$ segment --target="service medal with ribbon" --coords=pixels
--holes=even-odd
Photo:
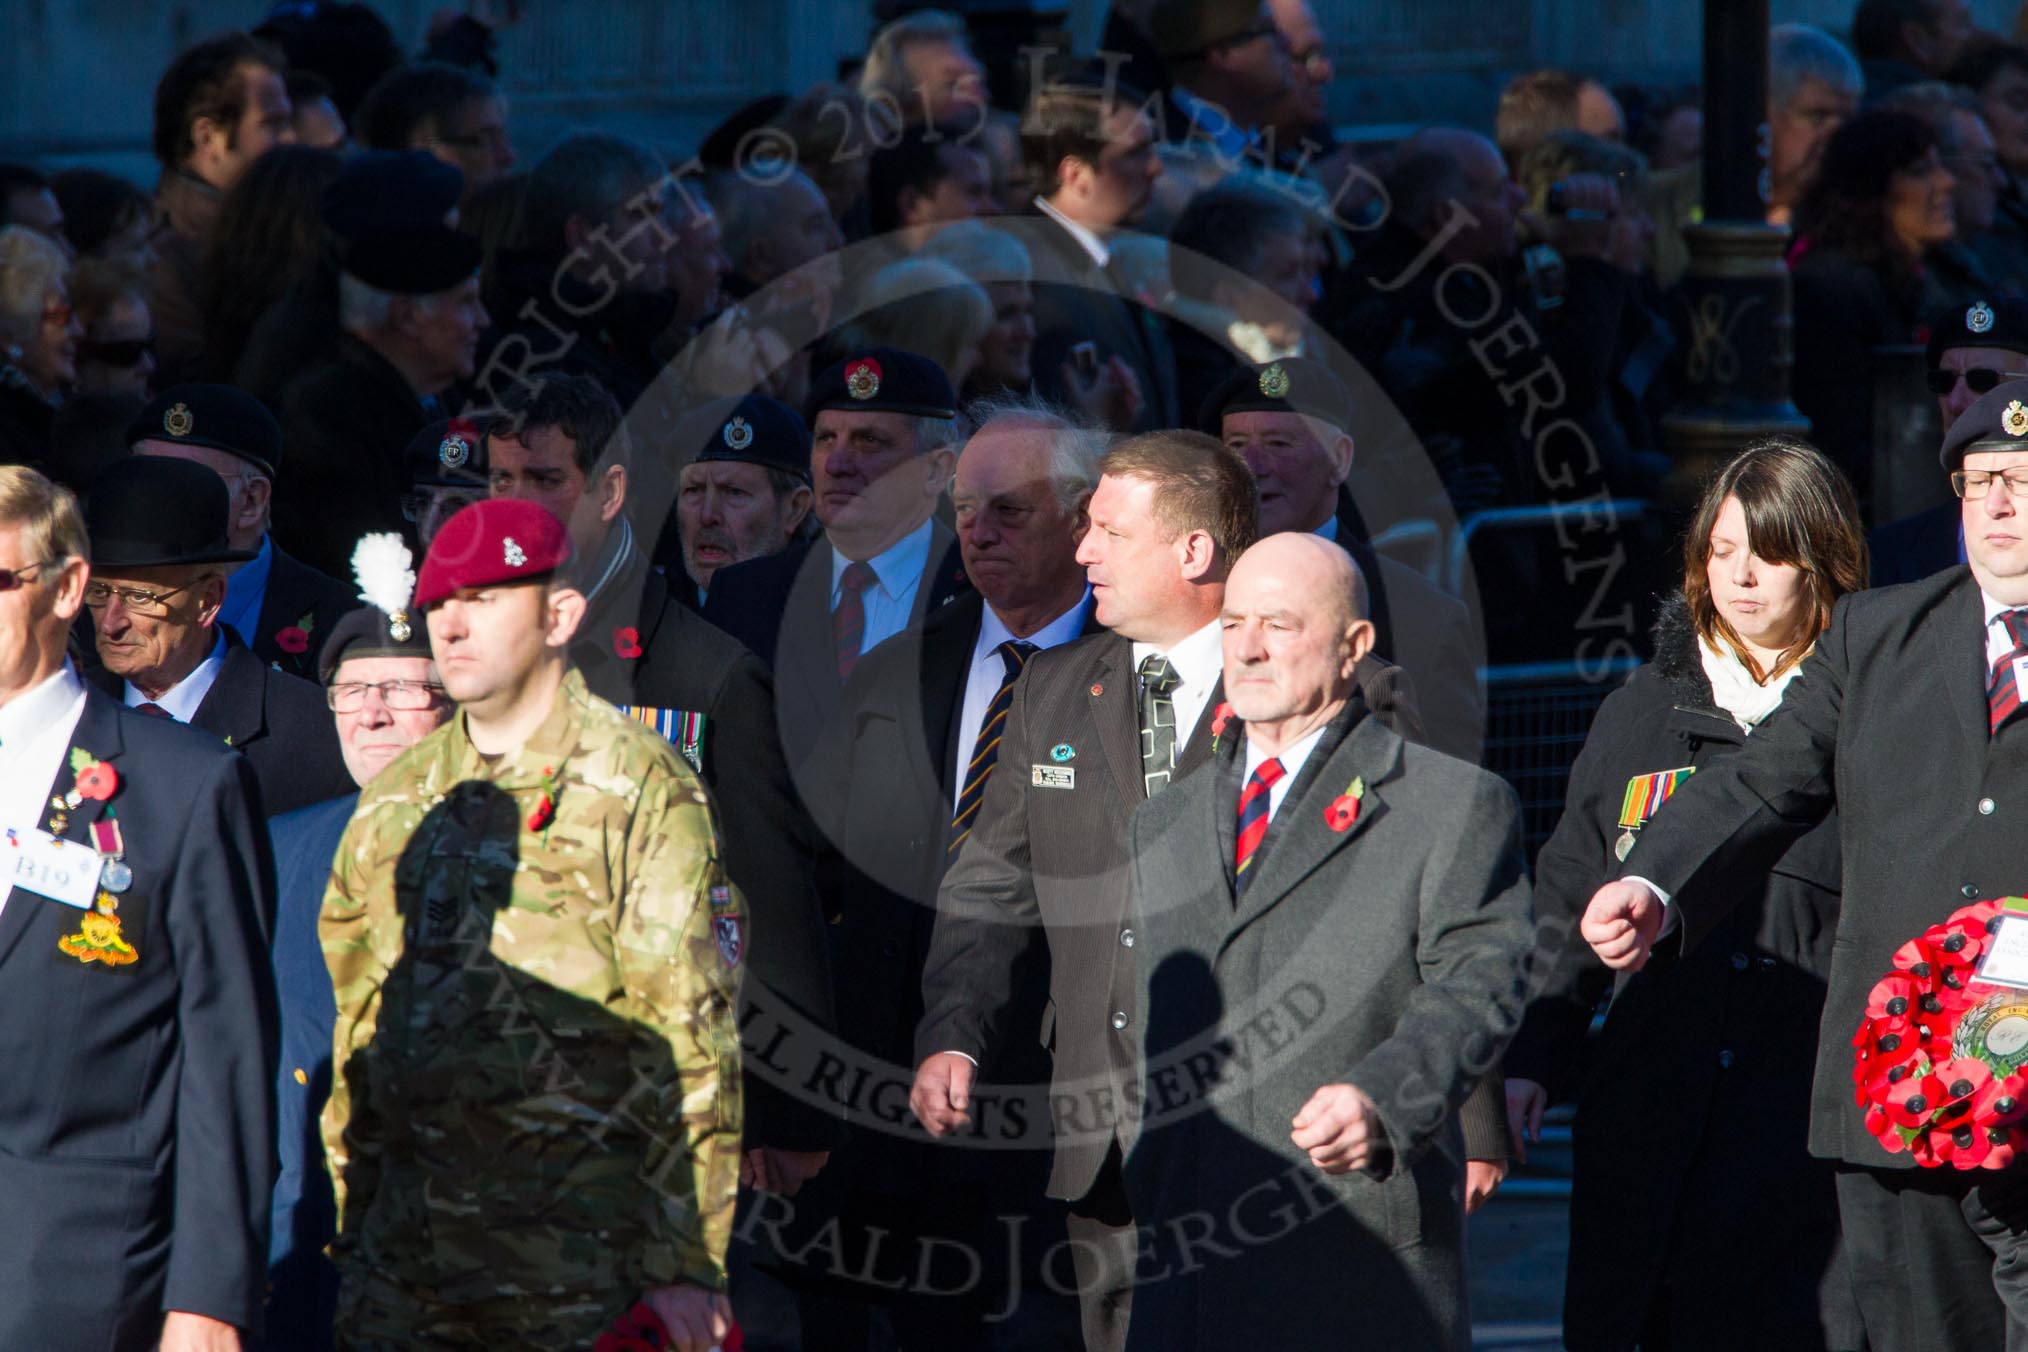
[[[1636,843],[1636,834],[1675,791],[1682,781],[1694,772],[1695,767],[1688,766],[1629,778],[1618,823],[1622,831],[1615,845],[1615,856],[1624,862]]]

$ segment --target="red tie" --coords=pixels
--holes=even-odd
[[[1251,879],[1250,866],[1269,827],[1272,786],[1284,775],[1284,767],[1277,758],[1268,758],[1250,776],[1239,798],[1235,869],[1235,891],[1242,896]]]
[[[149,701],[134,706],[136,712],[156,717],[173,720],[173,715],[156,703]]]
[[[1990,732],[1996,734],[2007,720],[2021,709],[2022,693],[2018,686],[2015,665],[2017,659],[2028,653],[2028,611],[2015,609],[2001,612],[1998,617],[2014,645],[2012,651],[2003,657],[1992,673],[1989,692]]]
[[[842,680],[850,675],[860,657],[865,628],[864,592],[878,581],[877,575],[867,561],[854,561],[847,566],[840,579],[840,597],[832,616],[832,623],[839,676]]]

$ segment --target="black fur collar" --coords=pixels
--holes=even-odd
[[[1676,703],[1686,708],[1717,711],[1711,685],[1703,669],[1698,640],[1685,599],[1678,591],[1662,601],[1653,630],[1654,665],[1659,675],[1671,685]]]

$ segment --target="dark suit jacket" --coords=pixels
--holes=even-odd
[[[711,793],[722,824],[727,872],[746,900],[753,918],[747,979],[742,988],[742,1028],[755,1019],[782,1022],[812,1041],[835,1027],[832,985],[825,958],[823,921],[811,880],[816,836],[793,790],[777,734],[772,680],[759,660],[740,643],[677,602],[637,547],[582,623],[571,656],[595,696],[628,708],[685,711],[703,716],[703,737],[694,767]],[[824,1150],[836,1143],[839,1122],[762,1073],[750,1057],[744,1067],[746,1142],[800,1150]],[[614,643],[622,626],[636,629],[641,654],[622,659]]]
[[[1195,408],[1181,409],[1174,354],[1157,316],[1147,305],[1123,294],[1121,285],[1108,272],[1097,267],[1079,242],[1052,219],[1039,213],[1023,219],[1021,237],[1028,243],[1034,268],[1033,317],[1037,336],[1030,360],[1037,390],[1064,404],[1072,404],[1060,373],[1072,347],[1089,340],[1096,345],[1100,362],[1117,355],[1136,374],[1145,400],[1141,416],[1129,430],[1136,433],[1177,426],[1194,416]],[[1206,391],[1193,391],[1187,397],[1200,399]]]
[[[812,543],[797,543],[777,554],[748,560],[716,572],[703,611],[705,618],[744,644],[774,672],[776,704],[782,747],[792,770],[808,755],[838,709],[841,690],[831,626],[832,545],[822,537]],[[914,623],[971,589],[954,534],[940,522],[934,522],[925,571],[915,593],[912,612]]]
[[[1533,928],[1517,798],[1503,781],[1470,765],[1406,742],[1364,711],[1356,696],[1312,751],[1268,829],[1247,893],[1235,900],[1232,859],[1245,744],[1241,725],[1229,726],[1210,768],[1185,778],[1135,811],[1130,834],[1139,981],[1135,1004],[1142,1118],[1128,1144],[1124,1176],[1136,1219],[1162,1233],[1171,1220],[1218,1217],[1246,1236],[1245,1208],[1266,1217],[1277,1199],[1302,1198],[1303,1223],[1267,1228],[1184,1280],[1151,1280],[1136,1290],[1129,1348],[1174,1349],[1303,1345],[1328,1330],[1386,1329],[1385,1346],[1460,1349],[1470,1344],[1464,1297],[1461,1103],[1498,1059],[1517,1018]],[[1325,1176],[1290,1139],[1291,1121],[1319,1086],[1354,1083],[1374,1099],[1389,1148],[1362,1172]],[[1345,830],[1328,823],[1327,807],[1356,781],[1364,781],[1357,816]],[[1143,1248],[1144,1278],[1178,1258],[1158,1243]]]
[[[353,336],[345,335],[325,360],[301,372],[285,389],[279,414],[287,462],[276,482],[272,534],[309,566],[335,577],[349,576],[349,561],[359,536],[371,531],[394,531],[415,545],[414,528],[402,512],[402,499],[411,482],[403,454],[408,441],[429,421],[422,404],[401,373],[380,354]]]
[[[261,786],[261,803],[270,815],[278,815],[352,791],[355,786],[344,765],[333,718],[320,687],[268,667],[226,629],[227,650],[218,677],[191,719],[191,725],[214,735],[247,757]],[[100,666],[83,672],[86,681],[117,700],[123,698],[122,678]]]
[[[330,1091],[335,1002],[318,931],[318,918],[340,840],[357,804],[357,792],[282,815],[269,822],[277,870],[277,912],[274,931],[273,962],[280,1007],[281,1052],[276,1080],[279,1169],[271,1209],[267,1346],[318,1352],[331,1346],[331,1327],[335,1311],[336,1271],[323,1252],[336,1232],[335,1201],[320,1135],[320,1116]]]
[[[0,1189],[8,1217],[0,1232],[0,1348],[145,1352],[155,1346],[164,1309],[180,1309],[259,1329],[274,1148],[275,993],[267,954],[274,909],[273,866],[252,770],[211,738],[168,721],[125,712],[116,701],[90,690],[71,745],[113,766],[120,783],[109,803],[84,802],[69,817],[64,839],[87,843],[91,822],[116,813],[133,881],[117,901],[122,933],[138,956],[129,965],[84,964],[59,952],[59,941],[78,931],[84,912],[18,888],[0,906]],[[75,779],[67,760],[48,792],[68,793]]]
[[[1646,877],[1672,896],[1679,929],[1663,942],[1694,951],[1750,893],[1722,881],[1766,869],[1836,806],[1840,825],[1842,897],[1818,1047],[1810,1124],[1811,1153],[1871,1168],[1912,1168],[1906,1155],[1888,1155],[1867,1131],[1852,1092],[1850,1039],[1863,1018],[1869,990],[1889,969],[1895,949],[1970,900],[2019,894],[2028,875],[2028,720],[2017,717],[1989,736],[1983,600],[1970,571],[1960,566],[1917,583],[1847,595],[1777,709],[1734,756],[1689,778],[1648,825],[1617,875]]]
[[[1872,586],[1881,587],[1916,581],[1961,564],[1961,510],[1955,501],[1875,528],[1868,534]]]
[[[318,658],[322,643],[341,616],[363,604],[354,588],[304,564],[274,544],[255,634],[241,636],[261,661],[306,680],[318,681]],[[281,630],[292,626],[306,629],[309,642],[303,653],[288,653],[275,640]]]

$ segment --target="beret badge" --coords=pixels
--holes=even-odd
[[[164,416],[163,429],[172,436],[181,437],[189,435],[194,427],[194,418],[188,404],[179,402],[169,407]]]
[[[1992,328],[1995,318],[1992,308],[1985,301],[1980,301],[1967,308],[1964,319],[1965,326],[1972,334],[1984,334]]]
[[[456,469],[465,465],[471,456],[471,444],[462,436],[454,434],[444,437],[438,448],[438,460],[445,468]]]
[[[2028,408],[2019,400],[2014,400],[2008,405],[2001,418],[2002,427],[2010,436],[2021,437],[2028,434]]]
[[[517,568],[524,566],[527,561],[526,553],[512,536],[502,538],[504,562],[507,566]]]
[[[1290,381],[1287,373],[1280,363],[1276,361],[1260,373],[1258,384],[1261,394],[1267,398],[1280,399],[1286,396],[1290,387]]]
[[[880,364],[872,358],[864,358],[852,364],[847,370],[846,379],[847,390],[854,399],[864,401],[875,397],[879,391],[882,373]]]
[[[754,435],[752,426],[742,417],[734,417],[722,428],[722,440],[727,447],[735,451],[744,451],[751,443]]]

